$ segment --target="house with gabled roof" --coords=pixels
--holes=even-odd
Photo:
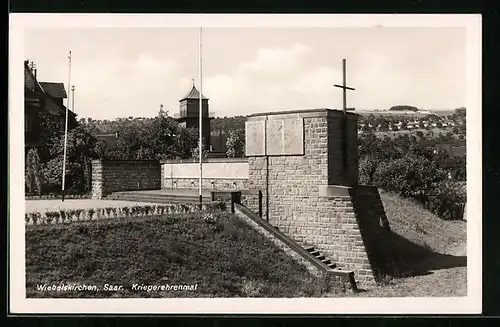
[[[40,141],[40,133],[44,127],[42,123],[42,116],[48,117],[59,126],[63,132],[65,122],[66,108],[62,102],[68,97],[63,83],[43,82],[39,82],[37,78],[37,71],[33,64],[26,60],[24,61],[24,73],[25,121],[25,146],[27,150],[38,145]],[[76,126],[76,116],[70,109],[68,112],[69,124],[68,126],[70,129]]]

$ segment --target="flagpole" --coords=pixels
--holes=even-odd
[[[73,112],[75,113],[75,109],[73,108],[75,108],[74,104],[75,98],[75,85],[72,85],[71,92],[72,90],[72,105],[71,107]]]
[[[202,111],[202,93],[203,89],[202,68],[202,27],[200,27],[199,36],[199,78],[200,82],[199,101],[199,196],[200,210],[202,205],[202,168],[203,146],[202,137],[203,133],[203,129],[202,122],[203,124],[202,116],[203,118]]]
[[[68,98],[66,107],[65,120],[65,129],[64,140],[63,161],[62,183],[62,202],[64,202],[65,194],[65,183],[66,165],[67,143],[68,123],[68,119],[70,100],[71,70],[71,51],[70,49],[68,57],[69,61],[69,69],[67,94]]]

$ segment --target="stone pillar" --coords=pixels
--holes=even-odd
[[[97,160],[92,160],[92,199],[102,199],[104,195],[103,165],[101,160],[99,159]]]

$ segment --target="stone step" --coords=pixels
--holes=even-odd
[[[165,204],[170,203],[198,203],[200,198],[188,197],[153,197],[155,196],[147,197],[138,197],[131,195],[111,195],[105,198],[111,200],[127,201],[142,202],[161,203]],[[202,198],[203,203],[210,202],[210,200],[208,199]]]
[[[168,194],[152,194],[144,193],[146,194],[136,193],[122,193],[116,192],[118,193],[113,193],[108,196],[109,198],[110,196],[117,197],[125,197],[146,198],[159,198],[174,199],[172,198],[179,199],[199,199],[199,195],[178,194],[180,195]],[[210,200],[211,198],[212,197],[208,196],[205,195],[201,197],[204,199]]]
[[[304,246],[304,249],[309,252],[313,252],[315,250],[314,246],[309,245],[305,245],[307,246]]]
[[[336,267],[336,263],[332,262],[331,260],[327,258],[319,251],[312,245],[303,245],[303,248],[318,259],[320,261],[331,269],[335,269]]]

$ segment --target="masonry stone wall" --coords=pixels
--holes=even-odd
[[[202,189],[207,191],[216,190],[242,190],[247,188],[248,179],[226,179],[206,178],[202,178]],[[189,189],[198,190],[199,184],[199,178],[163,178],[161,188],[164,189]]]
[[[349,290],[352,286],[348,277],[348,276],[343,277],[326,274],[324,270],[320,269],[307,260],[274,235],[241,212],[236,211],[236,215],[247,224],[255,230],[260,234],[270,241],[277,247],[298,263],[302,265],[314,276],[322,278],[328,278],[328,282],[331,283],[330,286],[336,288],[342,287]]]
[[[376,283],[371,263],[369,259],[355,211],[355,198],[347,192],[341,196],[334,196],[324,193],[331,186],[347,188],[356,187],[358,170],[357,147],[357,115],[347,113],[347,130],[343,130],[345,118],[344,113],[334,110],[322,109],[293,112],[288,115],[294,119],[300,116],[303,120],[303,155],[277,155],[249,156],[249,177],[248,186],[250,190],[260,189],[263,193],[264,218],[301,244],[314,246],[330,258],[338,262],[339,266],[354,271],[360,286],[371,286]],[[287,119],[287,113],[271,113],[250,116],[247,121],[258,120]],[[347,166],[344,165],[343,155],[344,135],[347,135]]]
[[[144,161],[140,160],[120,161],[92,160],[92,199],[101,199],[113,192],[122,191],[145,190],[153,190],[161,188],[161,168],[158,161]]]
[[[248,162],[246,158],[208,158],[203,160],[202,181],[202,189],[209,191],[214,190],[242,190],[247,188],[248,176]],[[192,160],[166,160],[161,162],[162,189],[198,189],[199,185],[199,163]]]
[[[241,194],[241,204],[242,204],[253,212],[257,214],[259,213],[260,205],[260,201],[263,201],[263,198],[259,199],[259,197],[263,197],[262,194],[260,196],[257,190],[243,190]]]
[[[350,190],[350,194],[357,222],[372,272],[376,282],[382,281],[385,273],[389,272],[393,269],[392,264],[394,258],[391,257],[391,252],[387,250],[391,247],[391,235],[390,226],[377,188],[372,186],[362,186],[360,185]]]

